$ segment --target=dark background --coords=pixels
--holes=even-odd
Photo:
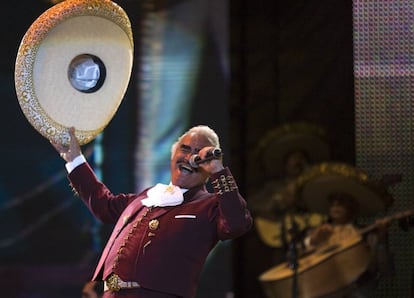
[[[332,160],[355,164],[354,89],[353,84],[352,1],[231,1],[231,33],[232,93],[230,110],[233,152],[233,157],[237,157],[233,169],[242,180],[245,193],[251,193],[262,185],[265,178],[263,173],[257,171],[258,160],[254,153],[260,139],[265,133],[281,124],[298,121],[307,121],[318,124],[325,129],[332,149]],[[271,249],[262,245],[254,229],[239,241],[236,252],[237,260],[236,275],[238,282],[235,297],[252,298],[264,297],[257,277],[266,270],[272,267]]]
[[[253,171],[255,160],[252,153],[260,138],[270,129],[282,123],[300,120],[306,120],[322,125],[327,131],[333,150],[333,159],[353,163],[355,159],[354,138],[354,110],[352,40],[352,2],[343,0],[293,1],[263,0],[254,1],[230,1],[230,59],[231,71],[230,100],[224,108],[228,112],[229,142],[232,170],[238,180],[242,192],[246,194],[261,183],[261,174]],[[96,224],[82,204],[73,195],[67,184],[62,161],[48,142],[33,130],[21,111],[14,90],[14,62],[20,41],[30,24],[51,4],[40,0],[22,0],[2,3],[0,62],[0,88],[2,103],[0,122],[2,168],[0,182],[0,273],[2,289],[7,288],[8,297],[46,297],[45,291],[54,294],[50,297],[76,297],[82,282],[90,277],[97,255],[91,236],[91,228]],[[135,121],[132,111],[135,107],[133,87],[131,85],[116,115],[106,129],[103,144],[107,155],[116,156],[103,167],[109,170],[106,179],[114,192],[133,190],[133,177],[124,174],[120,180],[118,172],[132,173],[130,159],[133,149],[130,139],[131,131],[122,129],[126,123]],[[271,265],[261,264],[254,228],[249,234],[233,243],[235,297],[259,298],[262,294],[256,276]],[[199,102],[205,95],[204,88],[218,80],[213,69],[202,78],[199,91]],[[134,1],[117,1],[131,15],[138,7]],[[103,242],[107,236],[109,227],[99,230]],[[160,1],[165,7],[178,1]],[[110,171],[116,164],[117,172]]]

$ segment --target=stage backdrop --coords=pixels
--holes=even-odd
[[[414,183],[413,103],[413,48],[414,38],[413,31],[414,21],[413,2],[408,0],[384,1],[366,1],[354,0],[354,56],[356,140],[357,164],[379,179],[384,176],[389,177],[401,178],[401,182],[391,187],[391,191],[395,198],[395,204],[389,209],[390,214],[413,208]],[[412,287],[414,262],[412,233],[404,231],[394,224],[390,229],[390,237],[391,247],[395,257],[395,278],[382,280],[376,297],[412,297]]]

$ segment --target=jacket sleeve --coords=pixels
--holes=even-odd
[[[75,194],[79,196],[89,209],[93,215],[101,221],[105,223],[113,224],[117,222],[117,220],[122,212],[134,198],[138,197],[133,194],[114,194],[100,181],[98,179],[88,163],[83,163],[74,169],[68,176],[70,183]]]
[[[228,167],[219,172],[213,174],[210,178],[215,194],[218,198],[218,216],[216,220],[217,226],[217,231],[219,239],[222,240],[230,239],[238,237],[250,230],[253,221],[250,212],[247,208],[247,204],[245,200],[238,191],[238,187],[236,182]]]

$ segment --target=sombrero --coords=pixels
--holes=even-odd
[[[326,161],[330,159],[330,146],[324,129],[318,125],[305,122],[296,122],[286,124],[273,128],[264,135],[259,142],[255,150],[256,157],[260,162],[265,171],[269,172],[273,172],[278,175],[283,175],[285,159],[288,154],[295,151],[300,151],[305,153],[311,163]]]
[[[362,216],[370,216],[386,210],[393,202],[393,199],[384,187],[370,179],[367,173],[363,170],[344,163],[325,162],[311,166],[302,173],[296,180],[298,195],[300,202],[309,211],[327,214],[329,206],[329,198],[331,194],[341,193],[349,195],[357,202],[358,206],[357,215]]]
[[[15,87],[20,106],[29,123],[43,136],[58,143],[66,144],[69,140],[68,127],[75,126],[77,139],[81,145],[90,142],[105,128],[116,112],[125,94],[131,74],[133,59],[133,40],[131,26],[128,16],[122,8],[110,0],[66,0],[51,7],[38,17],[25,34],[19,47],[15,65]]]

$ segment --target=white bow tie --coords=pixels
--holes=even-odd
[[[147,198],[142,200],[142,204],[148,207],[152,207],[153,206],[157,207],[174,206],[181,204],[184,200],[183,195],[183,190],[176,186],[172,185],[167,185],[158,183],[155,186],[148,190],[147,194]]]

